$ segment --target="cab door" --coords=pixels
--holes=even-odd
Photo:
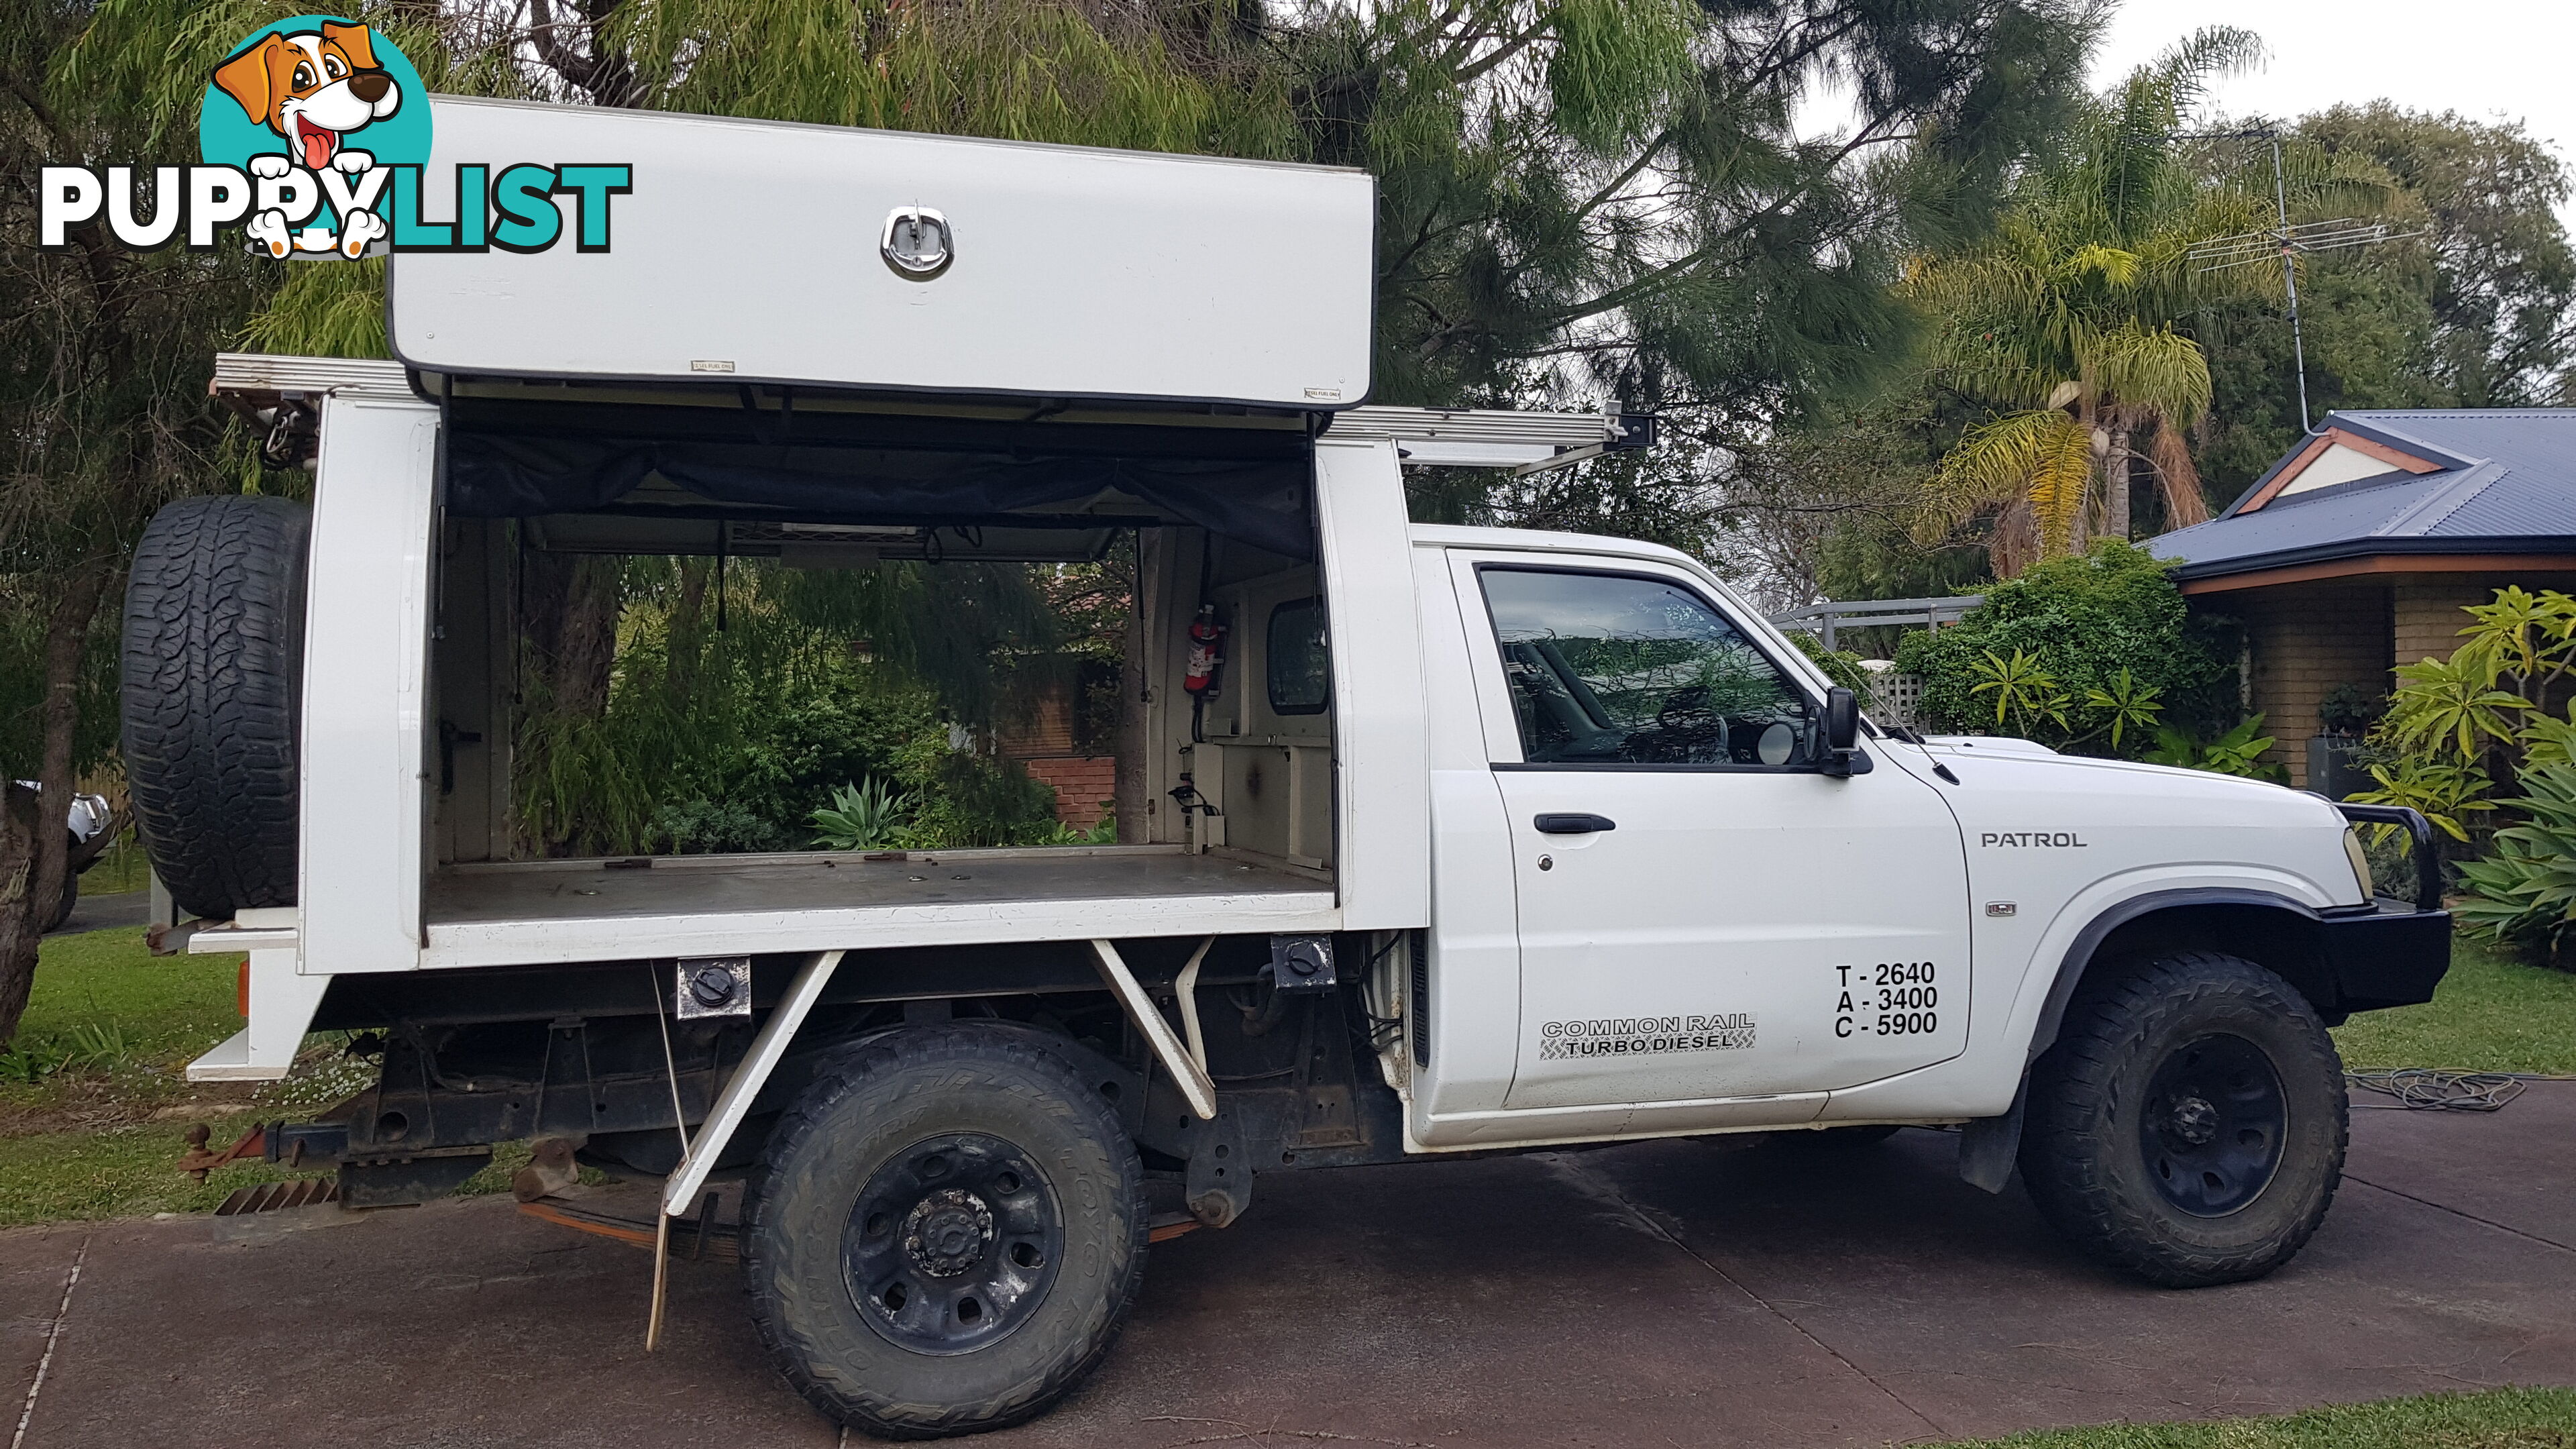
[[[1658,562],[1453,553],[1452,578],[1471,623],[1489,754],[1512,834],[1520,948],[1521,1032],[1506,1108],[1565,1108],[1779,1096],[1778,1121],[1807,1120],[1828,1093],[1956,1056],[1965,1043],[1971,982],[1964,852],[1957,824],[1934,787],[1891,765],[1839,777],[1826,773],[1821,699],[1684,569]]]

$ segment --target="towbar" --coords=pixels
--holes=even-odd
[[[2396,825],[2404,827],[2412,837],[2418,881],[2415,905],[2422,911],[2441,910],[2442,878],[2439,857],[2430,823],[2422,813],[2410,807],[2383,805],[2339,803],[2336,807],[2349,822]]]

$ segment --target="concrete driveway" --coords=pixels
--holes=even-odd
[[[2295,1264],[2263,1283],[2176,1294],[2119,1281],[2070,1256],[2043,1228],[2017,1186],[1991,1198],[1955,1181],[1951,1137],[1918,1131],[1852,1154],[1671,1142],[1567,1154],[1267,1178],[1243,1223],[1157,1247],[1139,1311],[1107,1367],[1071,1404],[1035,1425],[975,1441],[983,1446],[1374,1445],[1874,1445],[2102,1421],[2200,1418],[2497,1384],[2576,1384],[2576,1084],[2543,1083],[2494,1117],[2356,1110],[2350,1174],[2325,1228]],[[0,1232],[0,1425],[11,1424],[50,1342],[52,1355],[25,1434],[27,1449],[185,1441],[195,1449],[325,1443],[486,1446],[830,1446],[839,1436],[774,1379],[760,1357],[730,1268],[675,1264],[671,1336],[653,1357],[640,1352],[650,1262],[642,1252],[535,1222],[488,1198],[219,1243],[205,1219]]]
[[[82,893],[76,899],[73,912],[52,934],[67,935],[112,928],[133,928],[140,931],[150,920],[151,898],[148,889],[124,892],[99,894]]]

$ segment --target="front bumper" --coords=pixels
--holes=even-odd
[[[2452,941],[2451,917],[2447,911],[2414,909],[2405,902],[2382,898],[2371,907],[2319,917],[2319,942],[2335,987],[2337,1008],[2348,1013],[2429,1002],[2449,967]]]
[[[2350,822],[2395,826],[2408,832],[2412,847],[2416,892],[2414,904],[2381,896],[2369,906],[2323,915],[2321,937],[2326,963],[2335,982],[2339,1007],[2348,1013],[2429,1002],[2450,964],[2452,935],[2450,914],[2442,909],[2440,861],[2431,826],[2420,812],[2401,806],[2342,804],[2337,807]]]

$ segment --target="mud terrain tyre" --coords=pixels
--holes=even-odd
[[[256,495],[184,498],[162,509],[146,527],[134,557],[123,610],[122,752],[138,828],[154,870],[184,911],[226,919],[240,909],[294,904],[297,874],[298,746],[309,511],[291,500]]]
[[[2034,1066],[2019,1162],[2030,1193],[2057,1231],[2097,1259],[2161,1286],[2196,1287],[2259,1278],[2293,1258],[2321,1222],[2339,1183],[2347,1142],[2347,1105],[2341,1063],[2318,1015],[2294,988],[2258,964],[2212,951],[2165,955],[2078,991],[2057,1041]]]
[[[1114,1111],[1062,1057],[1024,1032],[955,1023],[900,1030],[832,1056],[773,1131],[753,1181],[743,1269],[762,1340],[785,1377],[818,1409],[849,1427],[886,1438],[932,1438],[1011,1426],[1044,1412],[1088,1375],[1109,1352],[1140,1286],[1149,1230],[1140,1161]]]

